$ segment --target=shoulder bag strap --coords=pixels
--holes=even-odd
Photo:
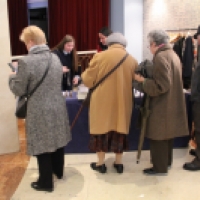
[[[29,98],[30,98],[36,90],[41,84],[44,80],[49,70],[50,66],[50,62],[52,59],[52,54],[50,53],[49,52],[50,56],[50,57],[48,61],[48,64],[44,73],[41,79],[34,88],[35,89],[31,89],[33,90],[26,95],[28,99]]]
[[[102,78],[96,83],[96,85],[91,88],[90,91],[93,92],[102,82],[116,70],[121,64],[125,61],[129,54],[127,52],[126,54],[115,67],[111,70]]]

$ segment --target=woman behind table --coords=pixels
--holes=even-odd
[[[168,173],[168,168],[172,165],[173,155],[173,139],[176,137],[184,136],[189,134],[187,123],[185,100],[183,91],[182,82],[182,69],[181,65],[180,60],[169,44],[169,37],[165,31],[161,30],[155,30],[148,33],[149,46],[150,50],[153,55],[153,79],[145,78],[139,75],[135,75],[135,80],[142,83],[143,87],[143,91],[150,96],[150,115],[147,122],[146,137],[150,139],[150,151],[153,167],[145,169],[143,172],[148,175],[156,175],[162,173]]]
[[[137,62],[130,54],[125,61],[107,79],[97,87],[97,89],[92,93],[89,113],[90,135],[90,140],[89,144],[90,150],[97,153],[98,161],[91,164],[91,168],[101,173],[105,173],[107,169],[104,163],[105,153],[110,150],[114,152],[116,155],[114,166],[118,173],[123,173],[122,155],[124,150],[128,149],[127,135],[129,131],[130,122],[133,104],[132,83]],[[112,69],[113,69],[126,54],[126,41],[123,35],[119,33],[113,33],[107,38],[108,50],[96,54],[91,61],[88,68],[83,72],[82,77],[83,82],[87,87],[91,88]]]
[[[108,47],[106,43],[106,39],[111,33],[112,35],[112,31],[111,29],[107,27],[103,27],[103,29],[102,27],[98,34],[99,38],[99,44],[97,48],[98,52],[103,51],[108,49]]]
[[[77,85],[79,80],[78,67],[78,57],[75,46],[75,39],[70,35],[66,35],[59,43],[59,44],[55,46],[52,50],[59,58],[63,66],[62,68],[63,70],[62,89],[65,93],[67,90],[67,93],[71,92],[73,88],[73,84],[76,85]]]
[[[41,84],[30,98],[28,102],[26,124],[27,146],[27,153],[32,156],[36,156],[39,170],[39,179],[35,182],[31,183],[32,188],[38,191],[46,191],[50,192],[54,190],[53,179],[53,173],[58,179],[62,179],[64,168],[64,148],[71,139],[69,124],[65,101],[64,97],[62,95],[60,86],[62,79],[62,67],[60,61],[57,56],[51,53],[48,46],[46,44],[46,39],[42,30],[34,25],[24,28],[20,37],[21,41],[24,42],[28,51],[28,55],[19,60],[18,65],[18,72],[10,75],[9,80],[9,85],[12,92],[17,96],[21,96],[27,93],[27,87],[29,93],[38,83],[45,72],[47,66],[49,66],[48,73]]]

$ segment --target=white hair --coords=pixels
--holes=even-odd
[[[150,43],[154,42],[156,45],[157,46],[161,45],[162,44],[168,44],[169,42],[169,37],[167,33],[163,30],[155,30],[151,31],[148,35],[148,38]]]

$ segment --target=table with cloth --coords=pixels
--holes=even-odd
[[[89,139],[89,129],[88,112],[88,108],[84,107],[72,130],[72,139],[65,148],[65,153],[89,153],[90,151],[88,147]],[[139,113],[138,104],[139,106],[143,98],[140,97],[136,98],[134,104],[136,105],[133,110],[131,122],[130,129],[128,136],[129,144],[129,149],[130,151],[135,150],[137,150],[140,131],[137,124],[138,124],[138,115]],[[75,117],[83,101],[77,99],[77,94],[73,93],[72,97],[70,97],[66,98],[66,104],[69,117],[70,124],[71,124]],[[188,115],[188,120],[189,130],[191,130],[192,124],[192,111],[191,107],[190,94],[185,93],[185,96],[187,113]],[[184,137],[176,138],[174,141],[174,148],[176,148],[187,147],[190,137],[188,132],[188,136]],[[143,148],[144,150],[148,150],[149,148],[148,139],[145,139]]]

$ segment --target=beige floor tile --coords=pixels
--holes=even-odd
[[[68,200],[135,200],[188,200],[197,200],[200,195],[200,180],[199,182],[200,172],[192,172],[184,171],[182,168],[183,163],[192,159],[192,157],[188,155],[188,149],[179,149],[174,151],[174,162],[172,167],[167,176],[147,176],[142,173],[142,170],[147,167],[151,166],[149,159],[149,151],[143,151],[140,164],[136,164],[136,152],[125,153],[124,158],[124,162],[125,170],[123,174],[117,174],[112,166],[114,159],[114,154],[106,154],[106,164],[108,168],[108,173],[104,174],[99,174],[98,172],[91,170],[89,164],[97,159],[95,154],[66,155],[65,172],[66,179],[63,181],[55,181],[55,191],[51,194],[43,192],[37,192],[30,188],[30,183],[36,179],[37,173],[37,166],[35,158],[31,158],[28,168],[23,179],[14,195],[13,195],[12,200],[41,200],[45,199]]]

